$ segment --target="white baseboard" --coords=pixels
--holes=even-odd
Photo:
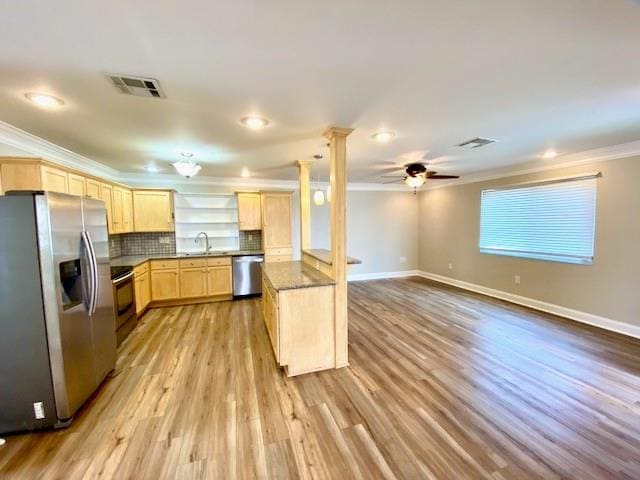
[[[640,326],[636,326],[615,320],[534,299],[502,291],[424,271],[418,271],[417,275],[429,279],[506,301],[556,315],[601,328],[633,337],[640,338]]]
[[[348,281],[355,281],[374,280],[378,279],[399,278],[421,275],[418,270],[408,270],[406,271],[386,272],[372,273],[352,274],[348,275]]]

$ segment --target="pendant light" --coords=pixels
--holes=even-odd
[[[180,155],[186,159],[184,160],[172,163],[172,165],[176,170],[179,174],[187,178],[197,175],[200,170],[201,170],[201,166],[192,161],[193,153],[189,152],[181,152]]]

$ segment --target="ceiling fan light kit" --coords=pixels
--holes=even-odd
[[[172,163],[172,165],[176,170],[179,174],[187,178],[197,175],[200,170],[201,170],[201,166],[191,161],[181,161]]]

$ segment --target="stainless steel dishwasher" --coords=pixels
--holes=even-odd
[[[233,257],[233,293],[234,297],[239,297],[243,296],[261,294],[262,292],[261,275],[261,264],[264,260],[264,255],[247,255],[245,256],[237,256]]]

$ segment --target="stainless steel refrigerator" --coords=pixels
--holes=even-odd
[[[106,211],[103,201],[62,194],[37,192],[0,196],[0,433],[67,425],[75,413],[99,386],[115,365],[116,355],[115,320],[110,273]]]

